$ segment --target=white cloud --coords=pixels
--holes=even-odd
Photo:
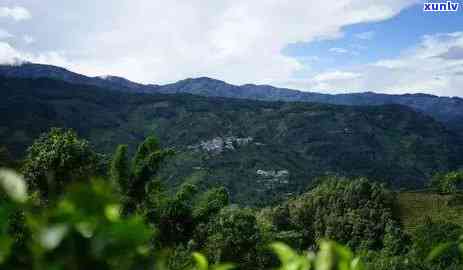
[[[368,32],[364,32],[356,34],[355,35],[356,38],[364,40],[370,40],[374,38],[375,34],[375,32],[373,31],[366,31]]]
[[[27,20],[31,18],[32,17],[30,12],[25,8],[20,6],[16,6],[11,8],[9,7],[0,7],[0,17],[7,17],[11,18],[16,21]]]
[[[7,43],[5,42],[1,42],[0,40],[0,63],[5,64],[16,64],[20,63],[22,58],[23,58],[21,54]]]
[[[343,48],[333,47],[334,48],[330,48],[329,51],[330,52],[341,54],[345,54],[349,52],[348,50]]]
[[[24,43],[28,44],[32,44],[35,43],[36,39],[35,41],[35,38],[29,35],[25,35],[21,38],[23,38]]]
[[[2,40],[10,38],[14,36],[15,35],[13,35],[7,31],[3,29],[0,28],[0,40]]]
[[[337,71],[333,71],[320,73],[314,76],[310,83],[314,89],[320,89],[324,90],[329,89],[331,93],[348,92],[352,92],[350,87],[353,87],[352,83],[362,78],[363,74],[352,72],[335,70]],[[334,89],[329,87],[335,83],[338,87]]]
[[[65,56],[63,52],[55,51],[50,51],[38,54],[29,53],[20,51],[11,46],[9,43],[0,41],[0,64],[8,64],[15,65],[20,64],[26,62],[40,63],[66,67],[73,66],[73,63],[68,60]]]
[[[385,20],[397,15],[400,11],[420,1],[410,0],[344,0],[334,1],[296,0],[287,5],[278,0],[254,1],[240,0],[208,1],[204,0],[180,1],[141,0],[136,3],[128,0],[112,1],[108,0],[54,1],[6,0],[25,7],[33,13],[38,19],[32,23],[10,24],[6,30],[16,33],[27,33],[29,37],[37,37],[33,46],[23,46],[16,40],[0,41],[0,62],[16,63],[19,59],[62,66],[91,76],[107,74],[123,76],[136,81],[151,83],[167,83],[188,77],[207,76],[225,80],[234,84],[259,83],[317,91],[338,92],[365,91],[369,90],[393,93],[412,92],[424,92],[462,96],[463,74],[463,60],[460,56],[463,43],[463,33],[447,33],[424,36],[420,44],[403,52],[399,57],[381,60],[370,64],[336,69],[320,73],[314,73],[318,58],[296,59],[282,53],[283,49],[291,43],[343,37],[342,29],[347,25]],[[351,54],[367,50],[362,44],[353,44],[344,48],[332,48],[332,52],[344,50]],[[356,34],[359,43],[374,37],[374,32]],[[0,16],[14,17],[10,9],[0,8]],[[16,20],[30,18],[30,11],[24,16],[16,16]],[[25,44],[33,40],[20,35]]]
[[[180,1],[141,0],[136,2],[126,0],[114,1],[104,0],[95,2],[90,0],[57,2],[49,0],[43,0],[38,3],[26,0],[15,0],[31,10],[39,20],[31,28],[22,30],[39,39],[22,54],[48,61],[54,57],[39,57],[59,50],[60,60],[66,63],[65,67],[90,75],[112,74],[126,77],[133,80],[152,83],[165,83],[189,77],[204,76],[214,77],[238,84],[245,83],[281,83],[307,67],[294,58],[285,55],[281,52],[288,44],[300,41],[308,42],[323,38],[334,38],[342,35],[342,27],[352,24],[383,20],[390,18],[418,0],[344,0],[334,1],[296,0],[289,4],[276,0],[255,1],[241,0],[208,1],[204,0]]]
[[[344,80],[350,80],[358,78],[362,77],[361,76],[360,74],[351,72],[335,71],[331,71],[333,72],[327,72],[318,74],[314,77],[314,81],[323,82],[331,81]]]
[[[301,79],[290,82],[293,87],[329,92],[376,91],[390,93],[427,93],[448,96],[463,96],[463,58],[459,57],[448,58],[449,54],[453,56],[460,56],[455,53],[455,48],[463,48],[463,31],[453,33],[444,33],[424,36],[420,44],[406,51],[399,57],[392,59],[385,59],[369,64],[336,71],[318,74],[311,78]]]

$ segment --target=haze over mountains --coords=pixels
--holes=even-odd
[[[180,93],[186,93],[211,97],[221,97],[272,101],[311,102],[342,105],[373,105],[398,104],[407,106],[431,116],[453,130],[463,133],[463,99],[458,97],[441,97],[425,94],[414,94],[392,95],[370,92],[333,95],[301,91],[264,85],[249,84],[238,86],[229,84],[222,81],[205,77],[185,79],[174,83],[164,85],[144,84],[133,82],[124,78],[114,76],[98,77],[90,77],[69,71],[63,68],[49,65],[26,63],[21,65],[0,65],[0,76],[22,78],[45,78],[58,79],[70,83],[96,86],[109,89],[129,92],[152,93],[165,93],[169,94]]]

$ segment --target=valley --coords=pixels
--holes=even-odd
[[[0,139],[9,150],[20,159],[29,144],[42,133],[53,127],[73,128],[81,136],[89,140],[99,152],[110,155],[120,143],[128,143],[130,152],[134,151],[136,145],[149,135],[157,135],[164,146],[173,148],[177,153],[167,164],[160,174],[172,186],[177,186],[189,179],[202,187],[224,186],[230,191],[233,201],[253,205],[265,205],[302,192],[316,183],[317,178],[327,175],[336,175],[350,177],[367,177],[395,189],[414,189],[424,187],[435,171],[450,171],[462,165],[461,137],[430,117],[400,105],[350,106],[297,102],[285,103],[214,97],[204,97],[187,94],[134,94],[48,79],[23,79],[3,78],[0,82],[1,91],[0,111],[3,116],[0,122]],[[284,177],[271,177],[272,173],[280,176],[284,172]]]

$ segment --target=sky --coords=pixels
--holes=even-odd
[[[187,78],[207,76],[235,84],[256,83],[326,93],[338,93],[371,91],[394,94],[405,93],[428,93],[443,96],[463,96],[463,1],[457,12],[433,13],[423,12],[423,1],[411,0],[342,0],[330,1],[296,0],[289,1],[277,0],[165,0],[89,0],[69,1],[47,0],[0,0],[0,63],[15,64],[25,61],[62,66],[76,72],[92,76],[113,75],[144,83],[166,84]]]

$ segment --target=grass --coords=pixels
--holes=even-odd
[[[400,192],[398,195],[398,201],[397,210],[401,221],[406,231],[413,232],[417,226],[424,221],[424,219],[429,218],[433,221],[442,221],[451,222],[463,226],[463,194],[449,195],[441,194],[430,192]]]

